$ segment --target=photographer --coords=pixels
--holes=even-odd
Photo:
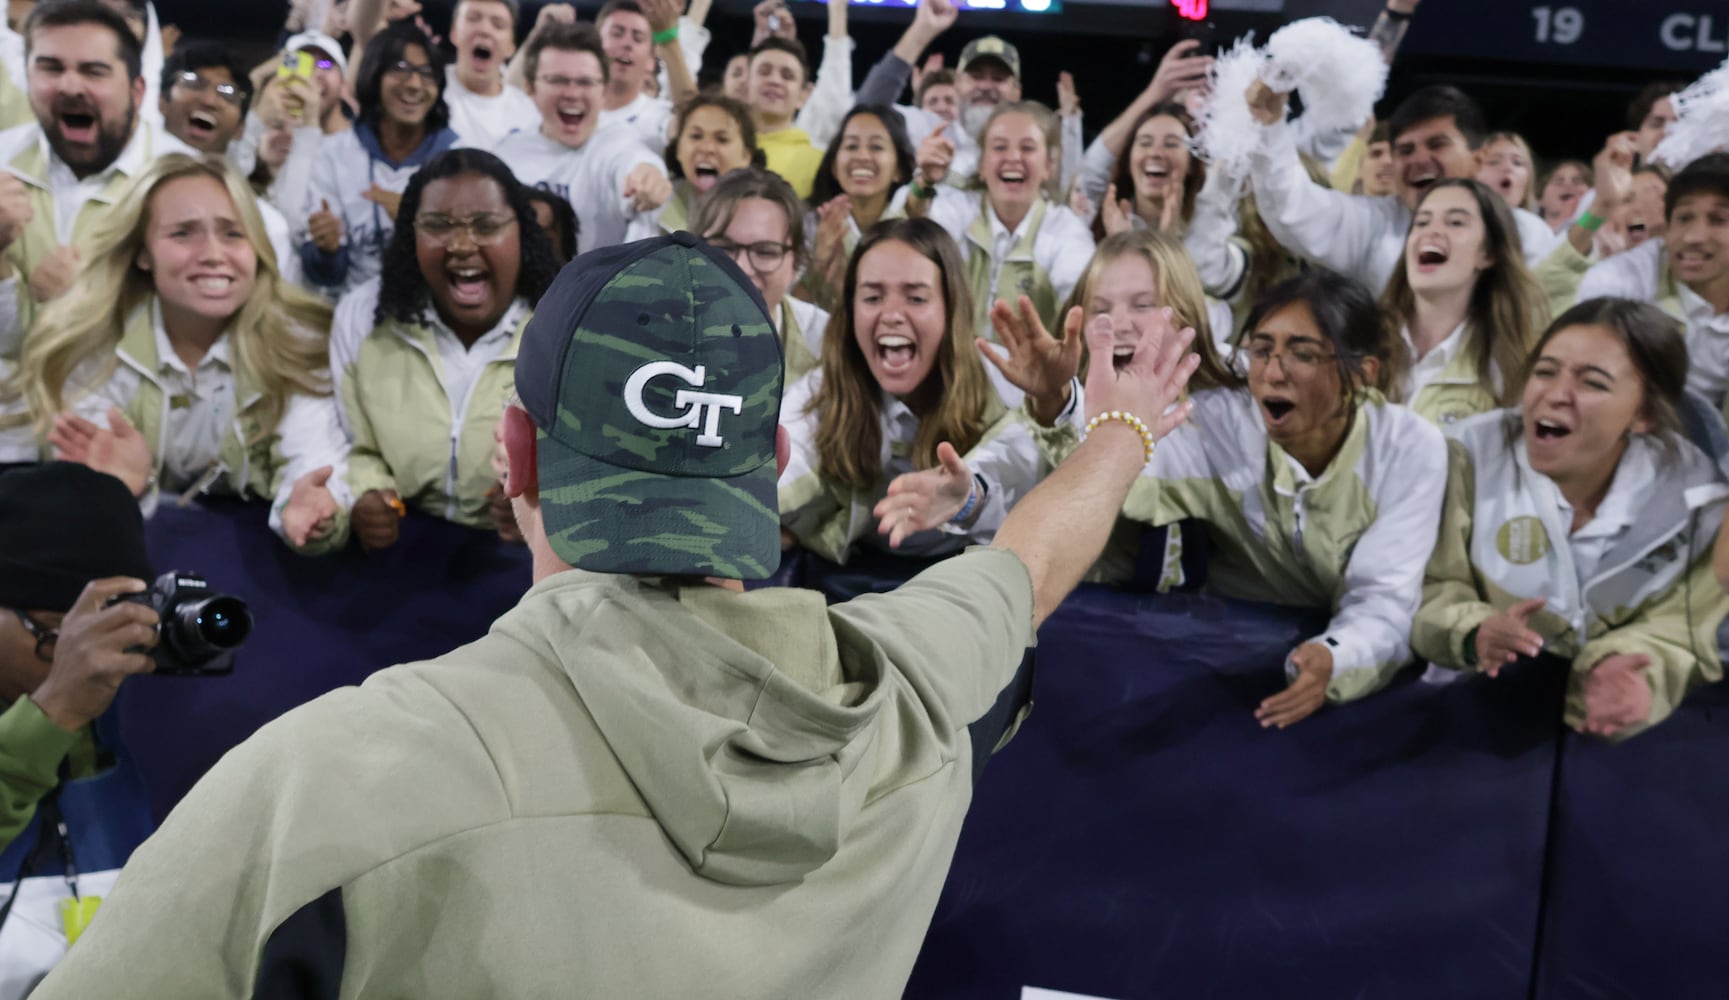
[[[115,596],[144,592],[150,575],[141,519],[135,499],[119,480],[72,462],[53,462],[0,473],[0,698],[7,706],[0,716],[0,851],[4,851],[28,825],[39,801],[59,784],[64,761],[68,778],[84,777],[94,770],[95,746],[90,724],[108,708],[126,677],[151,669],[151,659],[144,651],[156,643],[157,613],[134,602],[108,603]],[[0,880],[10,881],[17,873],[0,870]]]

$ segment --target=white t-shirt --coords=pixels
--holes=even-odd
[[[450,128],[458,135],[461,145],[481,149],[490,149],[512,131],[517,129],[532,130],[539,128],[541,116],[532,99],[522,90],[505,83],[497,96],[484,96],[465,87],[458,78],[454,67],[448,67],[444,95],[450,114]]]
[[[637,214],[622,194],[627,176],[638,164],[651,164],[664,172],[664,161],[629,129],[599,127],[582,147],[573,149],[544,136],[537,128],[512,132],[490,150],[508,164],[521,182],[565,198],[572,206],[579,223],[578,253],[625,242],[627,227]]]
[[[670,101],[641,93],[627,105],[615,110],[603,110],[600,117],[600,130],[620,125],[649,147],[658,155],[663,154],[669,140],[668,132],[673,115],[673,109]]]

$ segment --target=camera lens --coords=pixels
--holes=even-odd
[[[202,602],[195,620],[201,638],[211,645],[221,649],[233,649],[239,647],[250,632],[252,620],[244,602],[235,597],[221,596]]]
[[[164,624],[163,637],[184,659],[197,662],[239,647],[249,634],[253,623],[245,602],[238,598],[225,595],[216,595],[202,600],[185,602],[174,607]]]

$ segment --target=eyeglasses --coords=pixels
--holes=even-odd
[[[537,75],[535,79],[537,84],[552,90],[595,90],[604,86],[604,81],[590,77],[570,77],[559,75]]]
[[[60,629],[46,627],[37,622],[23,611],[14,609],[14,613],[27,632],[35,639],[34,654],[38,660],[51,663]]]
[[[745,245],[723,238],[712,238],[707,241],[714,248],[738,261],[742,250],[748,261],[749,266],[758,273],[766,273],[778,267],[791,249],[791,244],[765,241]]]
[[[406,60],[401,60],[385,68],[384,75],[400,77],[410,75],[417,75],[430,84],[436,85],[438,81],[438,75],[431,65],[413,63]]]
[[[466,233],[473,244],[479,247],[489,247],[501,243],[517,220],[514,215],[496,214],[482,214],[460,220],[447,215],[430,213],[416,216],[414,220],[415,230],[418,235],[447,248],[455,245],[459,234]]]
[[[220,99],[229,104],[238,107],[243,103],[244,95],[239,87],[230,83],[215,83],[193,71],[184,71],[179,78],[176,84],[195,94],[202,94],[213,88]]]
[[[1304,345],[1288,345],[1284,350],[1276,351],[1268,343],[1256,343],[1245,349],[1253,368],[1264,368],[1277,358],[1286,374],[1300,378],[1315,374],[1323,364],[1337,359],[1337,353],[1325,353]]]

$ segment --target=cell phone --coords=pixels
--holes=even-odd
[[[311,81],[316,65],[316,58],[310,53],[304,52],[285,55],[277,73],[278,78],[299,77]]]

